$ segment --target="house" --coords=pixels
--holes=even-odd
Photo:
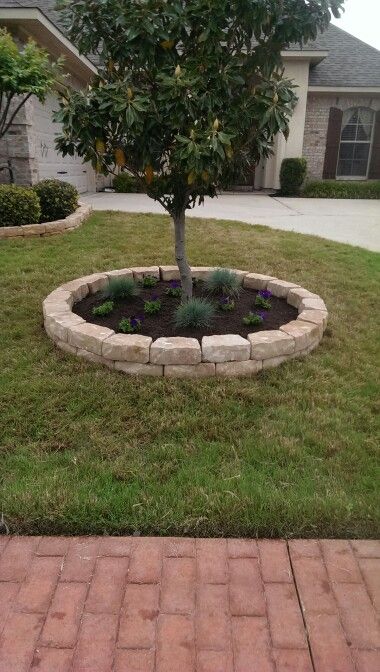
[[[280,167],[283,158],[304,156],[308,162],[308,178],[317,180],[324,179],[355,180],[380,179],[380,52],[331,24],[327,31],[305,46],[291,45],[282,55],[286,76],[294,80],[297,87],[298,102],[291,120],[288,141],[281,134],[276,138],[274,155],[260,163],[252,172],[251,186],[260,189],[278,188]],[[56,177],[73,183],[81,193],[103,187],[105,181],[96,176],[91,166],[76,158],[59,156],[54,147],[54,137],[59,128],[52,120],[52,111],[57,108],[57,99],[51,94],[44,106],[32,98],[18,116],[8,135],[0,145],[0,165],[11,157],[16,182],[22,184],[34,183],[44,177]],[[88,83],[97,70],[94,63],[79,53],[75,46],[63,34],[59,15],[54,9],[56,0],[0,0],[0,22],[23,41],[28,35],[48,49],[53,57],[64,54],[67,71],[74,86],[81,87]],[[4,169],[0,174],[0,180],[6,178]]]

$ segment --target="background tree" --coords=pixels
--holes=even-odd
[[[47,51],[39,47],[31,40],[20,50],[9,33],[4,29],[0,29],[0,139],[7,133],[17,114],[31,96],[35,95],[41,102],[45,101],[47,93],[53,88],[57,81],[62,63],[61,59],[54,63],[50,62]]]
[[[96,54],[100,60],[99,75],[87,90],[69,92],[56,118],[63,123],[63,132],[56,145],[64,155],[76,152],[106,174],[116,165],[125,168],[142,181],[149,196],[160,202],[173,219],[175,232],[175,257],[180,271],[184,298],[192,296],[192,281],[185,250],[185,210],[202,201],[205,195],[213,197],[226,184],[235,165],[253,164],[271,153],[275,135],[281,131],[287,138],[289,121],[296,98],[291,82],[284,78],[280,51],[290,43],[316,38],[318,30],[326,29],[331,18],[330,10],[338,17],[344,0],[169,0],[67,0],[64,4],[64,15],[70,37],[85,55]]]

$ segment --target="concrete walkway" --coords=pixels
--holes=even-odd
[[[380,607],[380,541],[253,541],[249,540],[128,538],[0,537],[0,672],[380,672],[380,633],[375,613]]]
[[[246,194],[224,194],[214,199],[206,198],[204,206],[197,206],[187,214],[197,217],[236,220],[252,224],[261,224],[277,229],[315,235],[335,241],[362,247],[374,251],[380,251],[380,201],[372,200],[356,200],[285,198],[275,198],[262,194]],[[129,212],[149,212],[160,213],[165,212],[160,205],[142,194],[124,194],[99,193],[82,196],[81,200],[90,204],[97,210],[117,210]]]

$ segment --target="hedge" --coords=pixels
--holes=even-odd
[[[140,193],[144,191],[141,184],[139,182],[135,177],[126,172],[122,172],[114,178],[113,183],[113,187],[117,193]]]
[[[306,176],[307,168],[307,161],[303,158],[287,158],[282,161],[280,174],[281,196],[299,196],[301,188]]]
[[[78,208],[78,193],[74,186],[68,183],[55,179],[47,179],[36,184],[33,188],[39,199],[41,208],[40,222],[46,222],[63,219],[73,213]]]
[[[18,226],[22,225],[35,224],[39,222],[41,211],[39,200],[37,195],[33,189],[27,187],[12,185],[0,185],[0,226]]]
[[[348,181],[329,180],[325,181],[318,181],[306,183],[301,196],[312,198],[324,198],[347,199],[380,199],[380,180],[374,181]]]

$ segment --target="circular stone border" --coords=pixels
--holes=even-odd
[[[79,203],[79,206],[74,213],[63,219],[51,221],[46,223],[25,225],[4,227],[0,227],[0,239],[5,239],[19,237],[43,237],[57,234],[73,230],[79,227],[82,223],[90,214],[92,210],[92,206],[87,204]]]
[[[153,266],[128,268],[89,275],[66,283],[49,294],[43,302],[44,326],[49,337],[64,351],[131,375],[146,375],[179,378],[251,376],[263,369],[272,368],[288,360],[306,355],[318,346],[327,325],[328,313],[324,301],[317,295],[293,283],[280,280],[274,277],[235,269],[230,269],[241,278],[244,287],[257,290],[269,289],[274,296],[286,299],[289,304],[297,308],[299,313],[298,318],[276,329],[248,334],[246,339],[238,335],[219,335],[203,336],[201,345],[196,338],[173,337],[153,339],[145,335],[116,333],[111,329],[90,323],[72,312],[72,306],[90,293],[95,293],[105,288],[112,277],[129,277],[139,281],[148,274],[164,281],[179,279],[178,266]],[[204,280],[216,267],[191,267],[192,277]]]

